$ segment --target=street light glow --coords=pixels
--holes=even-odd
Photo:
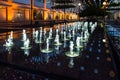
[[[81,6],[81,3],[78,3],[78,6]]]
[[[109,3],[108,4],[107,0],[103,2],[103,6],[107,6]]]

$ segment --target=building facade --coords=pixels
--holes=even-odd
[[[77,19],[77,14],[68,12],[65,13],[61,10],[57,10],[51,9],[52,3],[50,0],[46,1],[48,0],[0,0],[0,22],[25,22],[29,21],[28,22],[32,20],[34,21],[37,20],[64,20],[64,18],[68,20],[75,19]]]

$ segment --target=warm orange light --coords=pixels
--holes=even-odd
[[[25,16],[26,20],[30,20],[30,16],[29,18],[30,14],[29,16],[29,10],[25,10]]]
[[[8,0],[9,3],[12,3],[13,0]]]
[[[12,21],[13,17],[12,8],[10,6],[8,9],[8,21]]]
[[[9,15],[8,17],[8,21],[12,21],[12,16]]]
[[[12,21],[13,17],[12,16],[12,11],[10,10],[8,10],[8,21]]]
[[[8,11],[7,15],[9,15],[7,17],[8,21],[12,21],[13,19],[14,11],[13,13],[13,8],[16,8],[16,6],[13,2],[12,4],[12,0],[8,0],[8,3],[12,5],[12,7],[8,7]]]
[[[47,32],[50,31],[50,28],[49,28],[45,26],[44,28]]]
[[[3,6],[0,10],[1,11],[0,14],[2,20],[5,20],[6,18],[6,11],[4,7]]]
[[[44,20],[48,19],[47,18],[47,13],[48,12],[44,11]]]
[[[104,9],[110,4],[106,1],[108,0],[106,0],[103,2],[103,6],[102,9]]]

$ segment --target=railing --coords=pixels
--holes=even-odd
[[[32,27],[43,26],[48,25],[52,27],[54,24],[64,23],[68,22],[66,23],[78,21],[76,20],[36,20],[32,21],[32,25],[30,22],[31,21],[27,21],[15,22],[0,22],[0,29],[5,29],[3,28],[8,29],[10,29],[14,27],[15,28],[26,27],[30,26],[28,27]]]
[[[21,21],[23,22],[0,22],[0,28],[8,28],[20,26],[25,25],[29,25],[31,23],[28,21],[24,21],[26,22]]]
[[[108,38],[111,48],[111,49],[113,53],[114,54],[112,54],[116,64],[118,71],[118,75],[120,75],[120,63],[119,65],[120,61],[120,27],[110,26],[112,25],[107,25],[106,28],[107,26],[106,31],[107,29],[107,34]]]

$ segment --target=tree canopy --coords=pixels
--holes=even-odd
[[[107,15],[107,13],[105,9],[103,9],[104,5],[105,7],[109,5],[107,4],[109,4],[111,0],[83,0],[85,4],[86,8],[80,13],[79,12],[79,16],[103,16]],[[106,5],[103,4],[105,1]]]

